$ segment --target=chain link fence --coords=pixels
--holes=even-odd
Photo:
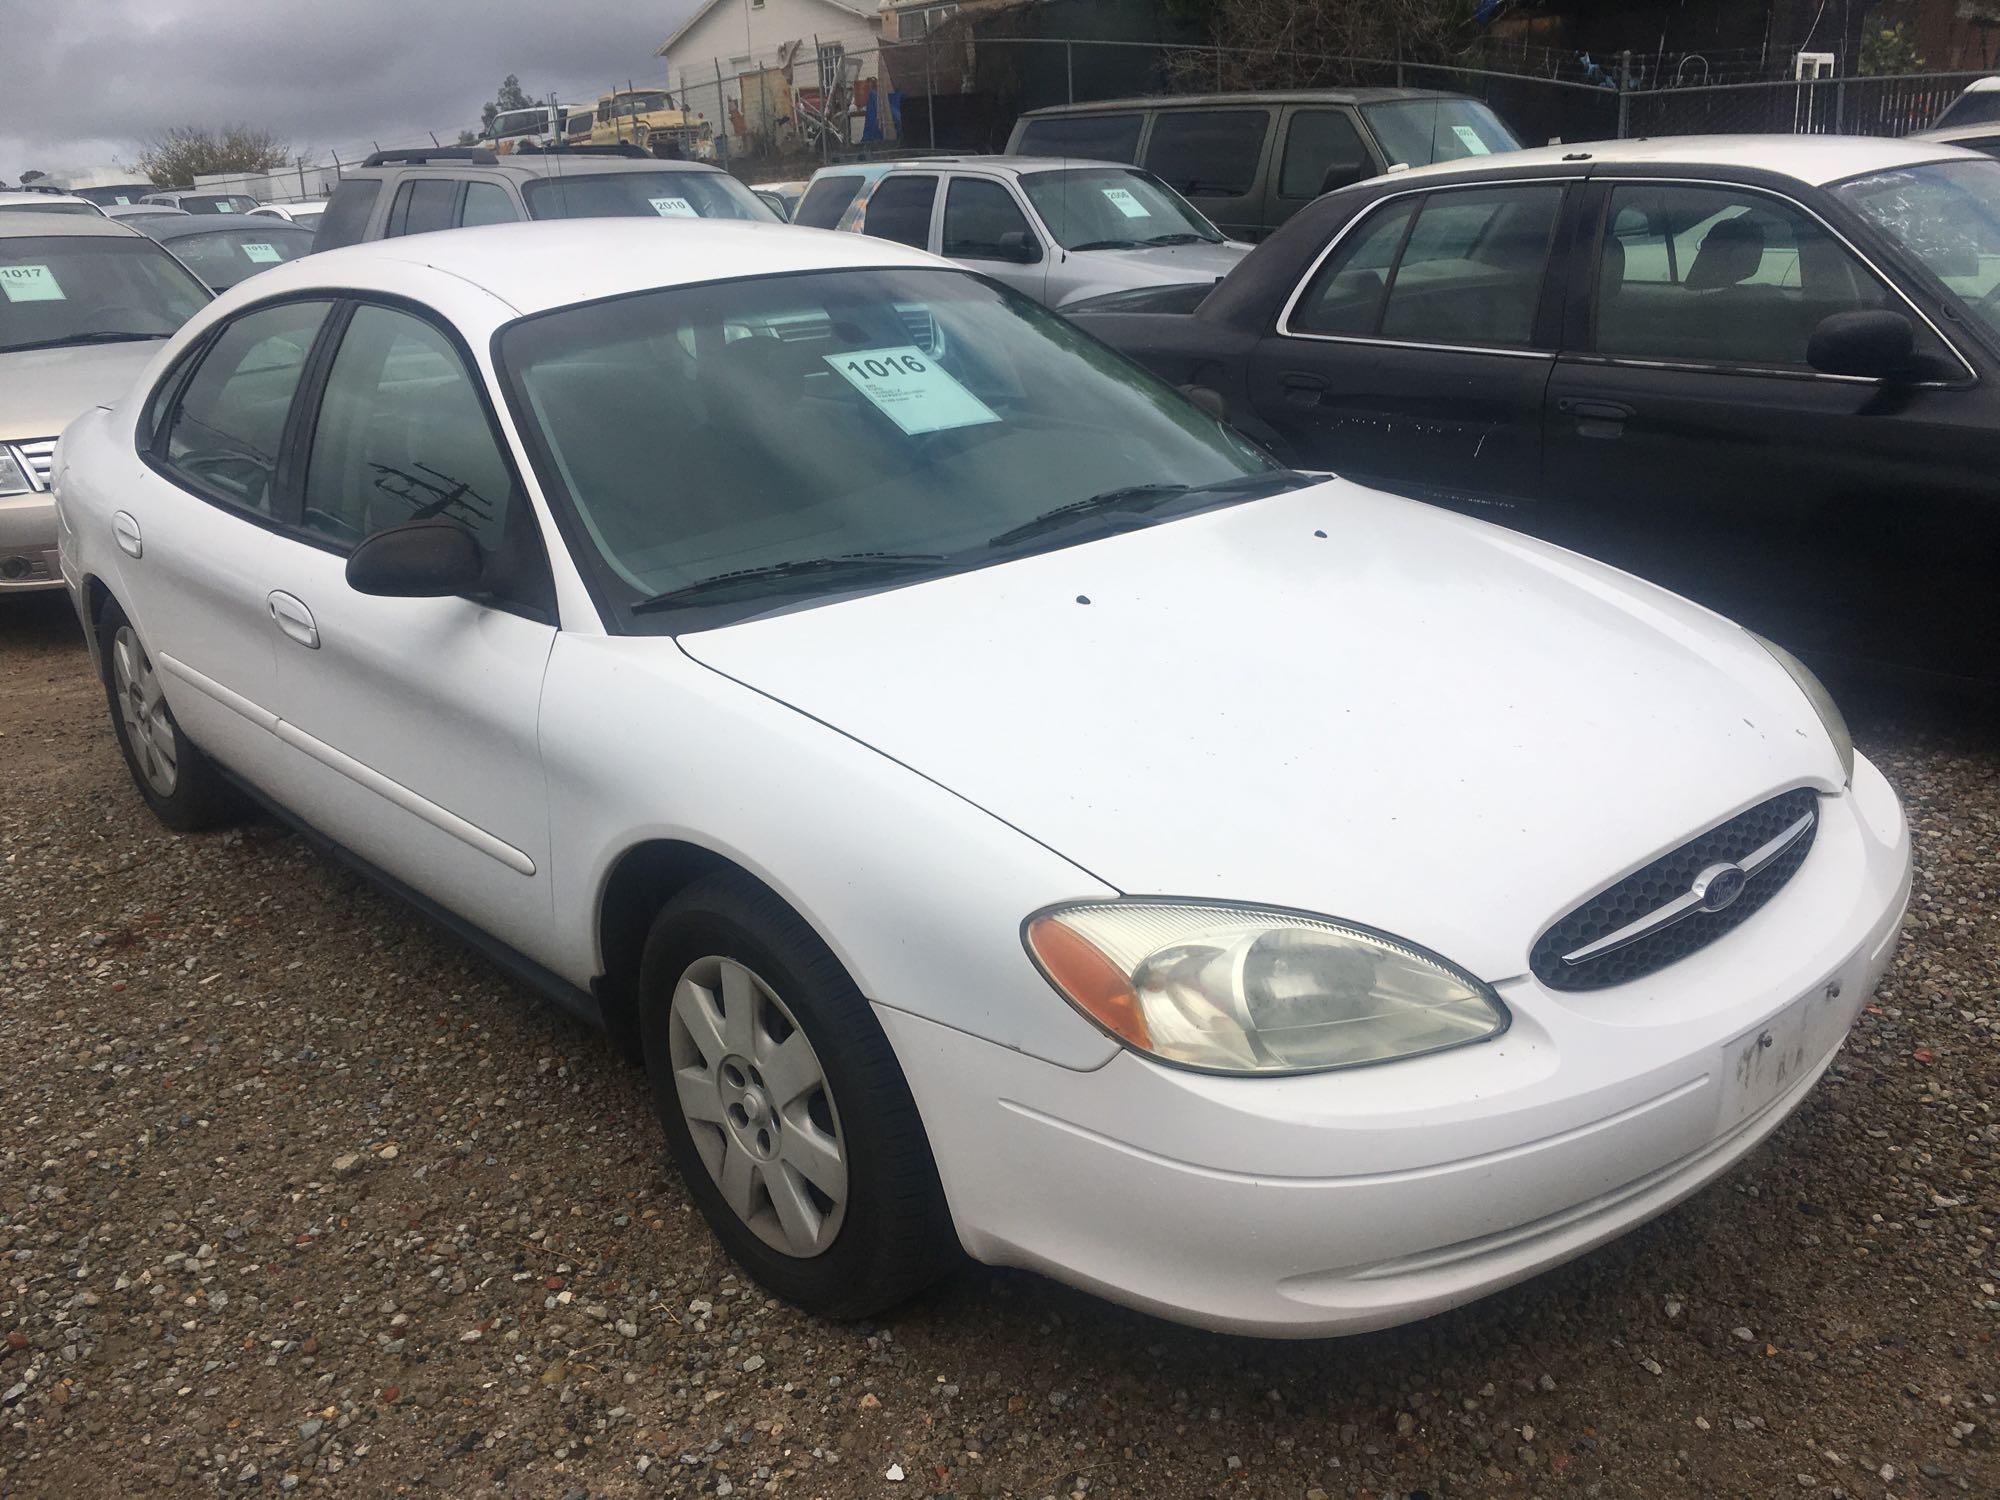
[[[1622,55],[1608,60],[1538,48],[1489,48],[1463,63],[1443,63],[1094,39],[983,35],[954,27],[907,41],[862,44],[821,36],[804,36],[767,55],[668,61],[665,91],[685,123],[651,135],[653,151],[714,161],[753,181],[803,176],[820,164],[876,157],[1003,150],[1017,117],[1031,108],[1134,96],[1179,95],[1286,87],[1402,86],[1462,93],[1486,101],[1525,143],[1704,133],[1840,133],[1892,136],[1926,128],[1976,73],[1735,81],[1765,65],[1753,56]],[[453,144],[460,133],[454,128],[322,152],[325,159],[264,174],[204,179],[201,185],[243,192],[274,203],[320,198],[371,149]],[[590,109],[612,89],[574,88],[554,95],[569,109]]]

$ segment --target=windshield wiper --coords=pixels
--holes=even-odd
[[[122,331],[95,331],[54,338],[9,345],[0,350],[7,353],[55,347],[87,344],[162,340],[170,337],[170,333]]]
[[[669,608],[771,581],[836,575],[858,578],[931,570],[949,560],[942,554],[862,552],[792,560],[716,574],[647,598],[631,606],[631,613],[641,614]]]
[[[1066,247],[1073,251],[1132,249],[1141,248],[1141,241],[1129,239],[1105,239],[1077,244]]]
[[[1190,232],[1177,232],[1148,238],[1143,243],[1148,246],[1165,246],[1205,242],[1205,236]]]
[[[1292,469],[1271,469],[1195,486],[1170,483],[1155,483],[1118,487],[1054,508],[989,539],[988,547],[1004,547],[1013,543],[1057,531],[1075,521],[1099,515],[1144,515],[1172,501],[1210,497],[1248,497],[1264,493],[1274,494],[1319,482],[1315,476]]]

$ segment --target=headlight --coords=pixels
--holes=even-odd
[[[1852,784],[1855,751],[1850,733],[1843,716],[1830,695],[1815,674],[1790,652],[1753,632],[1747,632],[1784,667],[1804,694],[1826,728],[1842,768],[1844,784]]]
[[[1023,930],[1029,951],[1050,982],[1084,1014],[1129,1046],[1162,1061],[1205,1070],[1236,1073],[1287,1073],[1357,1066],[1443,1050],[1499,1035],[1509,1024],[1508,1012],[1489,986],[1433,954],[1382,933],[1324,918],[1283,911],[1191,902],[1121,901],[1058,907],[1033,916]]]
[[[32,488],[27,472],[19,460],[7,449],[0,447],[0,497],[16,495],[29,492]]]

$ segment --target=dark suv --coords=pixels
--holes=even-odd
[[[500,156],[479,147],[377,152],[342,178],[317,229],[316,248],[323,250],[360,242],[457,227],[540,219],[641,216],[725,218],[763,222],[783,222],[744,184],[719,168],[699,162],[658,160],[633,147],[565,148]]]

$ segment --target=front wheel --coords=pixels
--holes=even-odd
[[[834,1318],[867,1317],[915,1294],[951,1263],[956,1243],[920,1119],[885,1035],[847,973],[808,925],[776,896],[744,875],[726,874],[701,880],[661,911],[648,938],[641,970],[642,1038],[652,1092],[670,1149],[694,1200],[727,1250],[765,1287],[812,1313]]]

